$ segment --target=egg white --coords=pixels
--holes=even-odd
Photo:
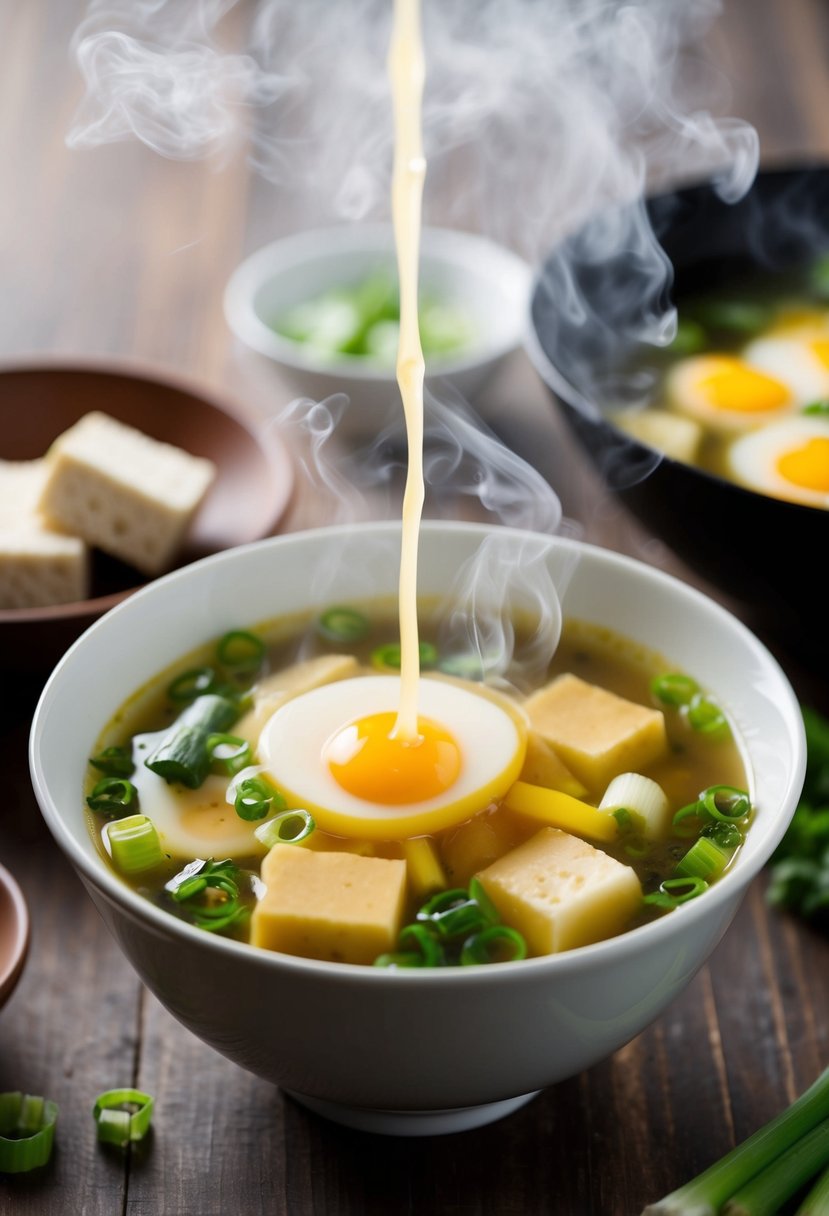
[[[461,753],[461,771],[453,785],[438,797],[397,806],[366,801],[345,791],[334,778],[322,756],[329,739],[344,726],[366,716],[397,710],[400,699],[400,677],[383,675],[352,678],[317,688],[286,703],[274,713],[262,731],[259,742],[259,759],[291,808],[306,808],[324,831],[339,835],[391,840],[423,835],[455,825],[499,798],[518,777],[526,749],[526,734],[518,715],[511,714],[491,698],[463,686],[441,680],[420,680],[418,714],[442,725],[453,737]]]
[[[819,417],[799,416],[773,425],[737,440],[731,446],[727,454],[727,463],[732,476],[739,483],[749,488],[780,498],[815,507],[829,508],[829,494],[794,484],[779,473],[778,462],[782,456],[803,446],[814,438],[829,439],[829,419]]]
[[[760,337],[747,345],[742,353],[746,363],[791,386],[799,404],[806,404],[811,401],[829,396],[829,364],[818,352],[821,346],[826,348],[829,337],[829,332],[824,331]]]

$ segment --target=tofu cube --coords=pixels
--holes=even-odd
[[[575,798],[582,799],[588,791],[567,767],[550,744],[537,731],[531,730],[528,734],[524,765],[519,779],[524,782],[564,792]]]
[[[99,412],[86,414],[54,443],[47,457],[48,472],[37,506],[50,522],[130,564],[149,576],[169,568],[187,529],[217,472],[212,462],[156,440]]]
[[[46,475],[46,462],[40,458],[36,460],[16,461],[0,460],[0,528],[7,529],[32,523],[36,518],[36,504],[39,498]]]
[[[689,417],[662,410],[638,409],[619,412],[613,418],[614,423],[633,437],[663,453],[674,460],[692,464],[696,462],[703,437],[703,431],[701,425]]]
[[[261,875],[267,890],[254,909],[251,924],[251,943],[267,949],[323,960],[370,965],[379,954],[394,950],[401,925],[406,887],[406,865],[405,861],[363,856],[342,852],[317,852],[297,846],[275,844],[262,863]]]
[[[528,698],[524,705],[532,726],[557,752],[568,768],[591,790],[603,791],[612,777],[621,771],[641,771],[667,752],[667,739],[662,711],[637,704],[568,673],[560,676]]]
[[[89,571],[87,547],[80,539],[47,530],[32,523],[27,526],[10,529],[0,526],[0,609],[43,607],[83,600],[89,595]]]
[[[634,870],[576,837],[557,828],[546,828],[480,873],[478,877],[505,923],[522,933],[532,954],[541,955],[563,951],[605,939],[623,931],[641,904],[642,890]]]

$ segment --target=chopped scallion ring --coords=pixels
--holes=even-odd
[[[164,886],[178,905],[187,905],[185,909],[192,921],[197,927],[213,932],[219,932],[240,922],[249,915],[249,908],[240,902],[238,881],[239,869],[229,858],[219,863],[212,860],[195,859]]]
[[[47,1163],[51,1155],[58,1112],[58,1107],[54,1102],[39,1096],[24,1094],[19,1091],[0,1093],[0,1173],[22,1173],[39,1167]]]
[[[114,777],[130,777],[134,771],[134,764],[130,750],[120,746],[112,746],[104,749],[95,756],[90,758],[89,763],[107,776]]]
[[[500,916],[492,901],[486,892],[480,880],[476,877],[472,877],[469,884],[469,897],[477,904],[486,920],[492,924],[496,924],[500,922]]]
[[[655,698],[663,704],[673,706],[684,706],[689,704],[694,696],[700,692],[699,686],[693,678],[682,673],[667,673],[654,678],[651,683],[651,691]]]
[[[709,737],[716,738],[724,738],[731,732],[726,718],[722,710],[714,701],[698,692],[692,699],[685,709],[686,718],[690,726],[696,731]]]
[[[696,897],[708,889],[709,883],[699,876],[679,876],[662,881],[657,891],[643,897],[646,904],[664,907],[671,909]]]
[[[366,637],[370,630],[370,622],[366,616],[354,609],[346,606],[334,606],[322,613],[318,619],[316,625],[317,630],[326,640],[339,643],[350,643],[358,641]]]
[[[252,757],[252,751],[249,743],[244,739],[233,735],[221,733],[214,733],[207,736],[206,747],[212,766],[231,776],[239,772],[250,764]]]
[[[487,919],[478,903],[469,897],[465,889],[452,889],[435,894],[417,913],[417,922],[433,925],[442,938],[453,938],[473,934],[486,927]]]
[[[700,801],[706,812],[711,818],[727,824],[734,824],[747,819],[751,811],[751,804],[748,793],[730,786],[721,785],[709,787],[700,794]]]
[[[125,1146],[143,1139],[149,1129],[154,1109],[154,1100],[152,1096],[136,1089],[126,1088],[107,1091],[99,1095],[94,1104],[93,1114],[96,1124],[98,1141]]]
[[[96,783],[86,801],[88,806],[93,810],[111,817],[121,817],[135,810],[138,804],[137,790],[131,781],[123,777],[105,777]]]
[[[432,931],[422,924],[408,924],[400,932],[398,942],[400,949],[406,951],[407,946],[421,955],[422,960],[420,965],[424,967],[437,967],[446,963],[443,948]]]
[[[218,682],[216,673],[212,667],[203,666],[186,671],[173,680],[167,689],[167,695],[170,700],[178,704],[188,703],[200,696],[217,691]]]
[[[296,809],[282,812],[254,829],[254,834],[259,841],[269,849],[279,843],[298,844],[312,834],[316,826],[313,818],[306,810]]]
[[[719,847],[729,850],[734,850],[742,843],[743,835],[739,828],[733,823],[714,821],[701,830],[700,835],[713,840]]]
[[[419,953],[413,952],[392,952],[379,955],[374,961],[373,966],[381,968],[394,969],[412,969],[421,968],[424,964],[422,960],[423,956]]]
[[[460,959],[461,965],[469,965],[490,964],[509,961],[518,961],[527,957],[526,943],[522,935],[515,930],[505,925],[492,925],[467,939],[462,948]]]
[[[704,821],[705,813],[700,801],[696,802],[687,805],[676,812],[673,817],[674,835],[679,836],[692,836],[697,834],[700,825],[685,821],[695,819]]]
[[[105,834],[114,865],[124,874],[135,874],[150,870],[161,863],[163,855],[158,834],[152,822],[148,817],[139,814],[130,816],[114,821],[107,826]]]
[[[676,865],[676,875],[698,877],[708,881],[719,876],[724,870],[730,858],[730,854],[725,851],[709,838],[705,837],[700,837]]]
[[[238,816],[247,821],[263,819],[273,810],[282,810],[285,806],[285,802],[281,795],[270,784],[260,777],[253,777],[242,780],[236,789],[234,806]]]
[[[237,630],[228,632],[217,643],[216,654],[219,662],[222,666],[235,674],[252,674],[261,668],[267,649],[261,639],[247,631]]]
[[[401,664],[401,649],[399,643],[389,643],[378,647],[372,652],[370,659],[373,666],[381,670],[400,670]],[[438,661],[438,649],[430,642],[419,642],[419,661],[421,668],[434,667]]]

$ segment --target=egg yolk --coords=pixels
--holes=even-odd
[[[829,339],[814,339],[810,344],[812,350],[819,362],[825,367],[829,367]]]
[[[393,733],[397,715],[391,711],[363,717],[338,730],[325,745],[324,757],[335,780],[348,793],[371,802],[389,805],[399,805],[424,801],[437,797],[453,785],[461,770],[461,751],[450,733],[431,719],[418,717],[418,735],[407,739],[395,737]]]
[[[718,360],[716,369],[699,381],[699,387],[709,403],[714,408],[747,413],[778,409],[790,399],[789,389],[779,381],[747,366],[737,359],[722,358]]]
[[[829,438],[816,437],[809,440],[804,444],[780,456],[777,462],[778,471],[785,480],[794,485],[815,491],[829,493]]]

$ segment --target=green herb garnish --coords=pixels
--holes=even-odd
[[[801,707],[806,731],[807,761],[804,784],[799,803],[783,839],[771,859],[768,898],[772,904],[829,927],[829,720],[808,707]]]

